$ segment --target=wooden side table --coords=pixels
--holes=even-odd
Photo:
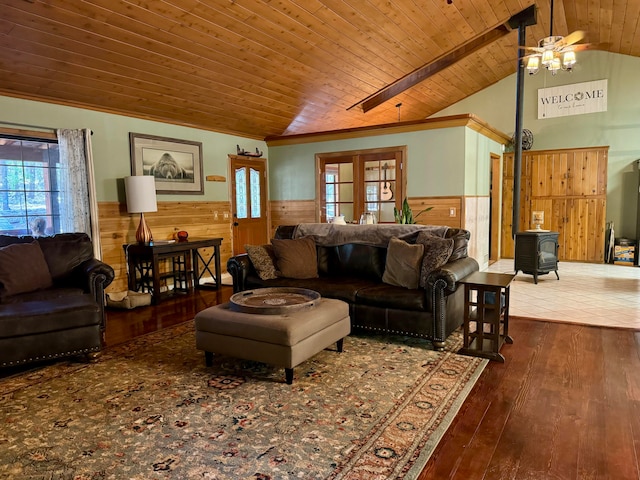
[[[161,291],[161,283],[164,278],[173,278],[174,289],[169,294],[178,292],[191,293],[194,288],[213,288],[218,289],[220,285],[220,247],[222,238],[194,238],[186,241],[174,242],[155,242],[143,244],[138,243],[123,245],[128,263],[128,289],[134,291],[147,291],[152,293],[152,303],[157,304],[163,295]],[[160,272],[160,261],[166,259],[171,261],[170,269],[165,273]],[[198,250],[202,248],[213,248],[213,254],[206,260]],[[200,283],[206,272],[216,282],[210,285]]]
[[[508,333],[510,284],[516,274],[507,274],[483,272],[475,272],[462,280],[465,290],[463,347],[457,353],[487,358],[501,362],[505,361],[504,355],[500,354],[500,349],[505,342],[511,344],[513,340]]]

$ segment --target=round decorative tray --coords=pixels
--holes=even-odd
[[[230,308],[235,311],[258,314],[280,314],[314,306],[318,302],[321,297],[319,293],[310,289],[287,287],[276,287],[274,288],[263,288],[245,291],[234,294],[230,297]]]

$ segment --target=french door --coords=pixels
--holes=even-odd
[[[381,223],[394,223],[394,207],[401,208],[406,182],[403,173],[405,169],[406,147],[393,147],[389,148],[349,152],[339,152],[316,155],[318,176],[317,181],[318,191],[316,197],[318,201],[319,217],[321,222],[328,222],[342,214],[346,222],[358,222],[363,214],[368,213],[375,215],[376,220]]]
[[[262,158],[258,159],[245,158],[240,156],[230,155],[230,169],[232,177],[232,204],[233,226],[232,230],[233,236],[233,256],[245,252],[244,245],[259,245],[268,243],[268,218],[266,204],[266,160]]]

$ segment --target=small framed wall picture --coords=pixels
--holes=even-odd
[[[134,133],[130,132],[131,175],[151,175],[155,177],[156,190],[157,194],[204,194],[202,143],[177,139]]]

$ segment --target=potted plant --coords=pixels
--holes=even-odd
[[[394,216],[396,223],[401,224],[415,224],[418,216],[425,212],[429,211],[433,209],[433,207],[428,207],[422,210],[414,216],[412,210],[409,205],[406,196],[403,201],[401,211],[394,207]]]

